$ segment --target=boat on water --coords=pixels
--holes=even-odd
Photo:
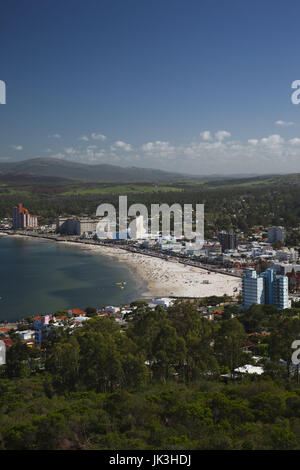
[[[124,289],[124,285],[126,285],[126,282],[122,282],[124,281],[120,282],[118,282],[114,284],[122,289]]]

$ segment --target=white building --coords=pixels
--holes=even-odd
[[[30,340],[35,338],[35,330],[26,330],[22,331],[17,331],[18,336],[19,334],[20,339],[25,341],[26,340]]]
[[[0,365],[5,365],[6,363],[6,346],[4,342],[5,341],[0,340]]]
[[[74,318],[75,323],[81,323],[90,319],[91,318],[83,316],[79,316]]]
[[[82,235],[87,232],[96,232],[97,226],[100,220],[99,218],[82,217],[73,216],[69,217],[58,217],[56,221],[56,232],[65,235]]]
[[[234,372],[242,374],[256,374],[260,375],[263,374],[264,370],[263,368],[259,366],[255,366],[248,364],[245,365],[234,369]]]
[[[283,309],[292,307],[291,306],[291,302],[289,301],[288,292],[288,277],[286,276],[277,276],[276,282],[274,285],[274,297],[275,305],[277,305],[279,309]]]
[[[255,269],[247,268],[245,274],[242,279],[243,291],[243,307],[245,308],[249,307],[253,304],[264,304],[273,305],[280,309],[290,308],[290,302],[288,296],[288,280],[287,276],[277,275],[275,270],[269,268],[258,276]]]
[[[250,268],[246,270],[245,274],[242,279],[243,303],[243,307],[245,308],[249,307],[253,304],[263,304],[265,299],[264,298],[264,279],[261,277],[259,277],[254,269]]]
[[[170,298],[158,298],[156,299],[152,299],[152,304],[156,306],[158,305],[162,306],[162,307],[167,309],[169,307],[173,305],[174,301],[174,299]]]

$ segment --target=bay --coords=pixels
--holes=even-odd
[[[144,283],[132,272],[128,266],[111,257],[105,256],[80,248],[45,240],[35,240],[28,238],[19,238],[0,236],[0,321],[13,321],[30,315],[43,314],[71,308],[102,307],[106,305],[122,305],[137,299],[144,290]],[[125,282],[125,289],[116,286],[116,282]]]

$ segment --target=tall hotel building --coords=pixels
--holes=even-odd
[[[243,307],[245,308],[249,307],[253,304],[268,304],[273,305],[280,309],[290,308],[290,303],[288,297],[288,276],[276,275],[276,271],[272,269],[268,269],[259,276],[253,268],[247,268],[245,274],[242,279],[243,289]]]
[[[237,234],[232,231],[234,230],[229,230],[228,232],[224,231],[220,231],[218,234],[218,238],[220,243],[222,247],[223,252],[227,250],[233,250],[237,248],[238,243],[238,239]]]
[[[268,229],[268,242],[270,243],[274,243],[278,242],[283,243],[285,242],[285,231],[284,227],[280,226],[274,226],[269,228]]]
[[[21,229],[34,228],[38,226],[38,223],[37,216],[32,216],[29,212],[28,210],[23,207],[22,203],[21,202],[18,206],[13,208],[13,219],[12,226],[13,224],[13,229]]]

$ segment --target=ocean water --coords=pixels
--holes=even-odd
[[[52,313],[60,309],[95,307],[102,307],[106,305],[122,305],[137,299],[145,289],[145,285],[129,267],[113,258],[90,252],[79,247],[68,246],[45,240],[34,240],[30,238],[19,238],[0,236],[0,320],[16,320],[29,315],[37,314]],[[116,282],[127,281],[124,289],[117,287]]]

